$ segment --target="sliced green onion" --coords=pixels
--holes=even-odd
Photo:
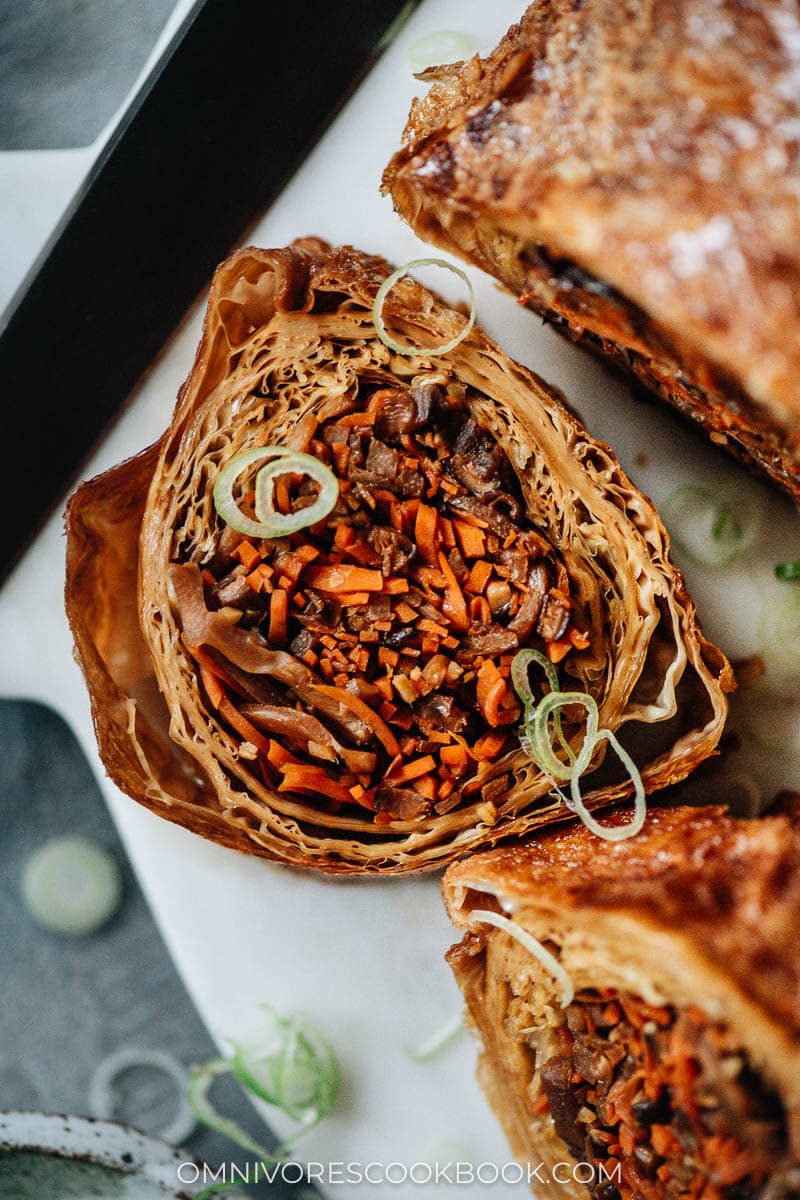
[[[543,653],[534,649],[523,649],[516,654],[511,665],[511,676],[512,684],[523,705],[526,726],[535,720],[536,702],[530,685],[529,672],[531,664],[537,664],[544,672],[552,693],[561,691],[555,666]],[[560,710],[556,710],[553,715],[554,732],[562,748],[571,760],[574,760],[574,755],[563,734]]]
[[[340,1073],[337,1059],[330,1045],[303,1017],[282,1018],[268,1006],[263,1005],[265,1028],[263,1039],[256,1044],[244,1046],[235,1045],[231,1057],[216,1059],[193,1069],[187,1091],[187,1100],[198,1120],[257,1157],[264,1165],[280,1163],[298,1139],[306,1134],[332,1111],[339,1091]],[[209,1091],[215,1079],[228,1073],[260,1099],[283,1112],[300,1125],[299,1129],[270,1153],[234,1121],[221,1114],[210,1100]],[[223,1190],[231,1184],[218,1184],[203,1190],[197,1200]]]
[[[611,730],[603,729],[597,731],[593,738],[587,736],[576,761],[570,783],[571,802],[575,812],[590,831],[606,841],[620,841],[636,835],[642,829],[646,815],[646,796],[640,773],[632,759]],[[583,802],[580,783],[582,773],[586,770],[596,747],[602,741],[608,742],[634,782],[634,812],[630,822],[620,826],[605,826],[596,821]]]
[[[453,30],[439,30],[426,35],[413,42],[408,49],[408,58],[413,69],[418,72],[432,66],[462,61],[474,55],[479,50],[479,44],[476,38],[470,34]]]
[[[312,456],[285,447],[252,447],[229,460],[219,473],[214,484],[213,497],[218,515],[232,528],[248,536],[259,538],[272,538],[284,536],[314,524],[328,515],[338,501],[339,487],[336,477],[328,467]],[[319,492],[313,503],[292,513],[282,514],[274,510],[274,483],[276,478],[287,473],[307,476],[319,485]],[[235,482],[245,469],[257,462],[266,460],[266,464],[257,474],[255,482],[255,520],[242,512],[234,496]]]
[[[462,1013],[460,1009],[441,1029],[437,1030],[416,1047],[405,1047],[405,1052],[410,1059],[417,1062],[423,1062],[428,1061],[437,1056],[466,1030]]]
[[[562,987],[561,1008],[567,1007],[574,998],[575,991],[572,979],[556,958],[531,934],[521,926],[508,918],[490,910],[473,910],[470,915],[471,921],[478,921],[492,925],[504,931],[514,938],[536,958],[538,962],[548,970]]]
[[[89,1108],[93,1116],[103,1119],[123,1119],[117,1110],[118,1096],[114,1085],[120,1075],[138,1068],[145,1068],[168,1076],[179,1098],[177,1112],[167,1126],[153,1131],[154,1135],[173,1145],[182,1145],[192,1134],[196,1125],[195,1117],[189,1107],[185,1094],[187,1087],[187,1071],[174,1056],[164,1051],[122,1048],[113,1052],[100,1062],[90,1081],[88,1093]]]
[[[458,346],[469,334],[475,322],[476,314],[476,305],[474,291],[470,278],[461,268],[442,259],[434,258],[424,258],[411,261],[396,270],[381,284],[374,301],[372,311],[373,321],[380,340],[390,349],[397,353],[409,356],[440,356],[448,353]],[[398,342],[388,334],[382,315],[385,299],[392,287],[411,270],[427,266],[438,266],[459,276],[468,286],[470,298],[470,315],[460,333],[450,341],[437,347],[417,348]]]
[[[775,576],[779,581],[786,582],[793,582],[800,581],[800,560],[790,562],[780,563],[776,565],[774,570]]]
[[[71,936],[84,936],[95,932],[108,922],[118,909],[122,898],[122,876],[116,860],[106,849],[94,841],[81,836],[69,835],[49,839],[33,853],[25,866],[22,878],[22,896],[29,911],[38,924],[51,932]]]
[[[334,1106],[340,1083],[340,1073],[337,1059],[330,1046],[306,1020],[298,1017],[282,1018],[267,1006],[263,1006],[266,1024],[264,1041],[254,1046],[234,1046],[234,1053],[230,1061],[233,1074],[242,1084],[267,1103],[278,1108],[292,1119],[305,1125],[302,1133],[331,1113]]]
[[[767,686],[772,689],[788,686],[793,690],[800,682],[800,589],[788,588],[767,599],[762,610],[759,630],[762,656],[764,660]]]
[[[763,519],[764,504],[754,495],[747,498],[747,502],[735,507],[724,495],[696,485],[685,485],[673,492],[662,507],[662,516],[673,540],[686,556],[697,565],[721,569],[732,564],[757,538]]]
[[[521,650],[512,660],[511,671],[512,684],[523,704],[524,733],[519,737],[522,748],[552,783],[567,806],[572,809],[591,832],[607,841],[618,841],[635,835],[641,830],[646,814],[646,796],[641,775],[633,760],[611,730],[599,728],[599,711],[596,701],[586,692],[561,692],[555,667],[539,651]],[[581,791],[581,778],[590,765],[596,747],[603,741],[608,742],[627,771],[634,786],[634,811],[631,821],[622,826],[611,827],[603,826],[593,818],[584,804]],[[561,709],[574,705],[581,705],[587,712],[586,727],[582,744],[577,757],[563,735],[560,720]],[[539,664],[545,671],[551,691],[535,703],[528,676],[528,668],[533,661]],[[565,763],[552,749],[555,735],[570,761]],[[558,786],[558,782],[570,784],[570,797],[566,796]]]

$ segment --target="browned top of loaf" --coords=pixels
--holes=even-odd
[[[386,182],[394,192],[416,190],[464,205],[498,226],[527,236],[621,290],[666,329],[676,330],[781,419],[800,420],[800,70],[800,6],[792,0],[566,0],[537,0],[489,57],[438,70],[430,94],[413,105],[403,148],[387,171]]]

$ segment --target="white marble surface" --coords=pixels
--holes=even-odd
[[[225,851],[157,819],[103,781],[107,799],[168,945],[211,1032],[242,1034],[262,1000],[310,1013],[341,1053],[348,1087],[340,1111],[305,1143],[301,1154],[313,1160],[412,1163],[427,1156],[432,1142],[454,1141],[473,1162],[505,1162],[509,1153],[473,1077],[475,1050],[466,1037],[427,1065],[412,1063],[402,1050],[449,1021],[460,1000],[441,957],[453,937],[440,905],[436,878],[386,882],[335,882],[271,866]],[[487,279],[474,273],[480,322],[509,351],[566,391],[594,433],[614,445],[625,467],[658,503],[682,482],[730,480],[745,503],[764,503],[768,515],[758,547],[735,570],[713,574],[685,566],[707,630],[733,657],[758,650],[760,612],[781,587],[771,580],[772,564],[800,553],[800,520],[788,505],[680,428],[660,410],[632,402],[621,385],[550,332]],[[396,144],[416,85],[408,64],[408,45],[427,32],[450,27],[471,32],[486,49],[522,11],[518,0],[426,0],[275,205],[251,231],[246,241],[275,246],[309,232],[356,244],[402,263],[420,255],[419,243],[377,192],[379,175]],[[0,594],[0,693],[42,699],[57,708],[72,726],[99,774],[86,696],[71,654],[61,602],[63,547],[60,516],[54,517]],[[178,386],[190,367],[202,314],[190,312],[85,473],[90,475],[148,444],[166,425]],[[758,754],[749,746],[746,761],[767,788],[798,780],[797,758]],[[526,1187],[483,1188],[472,1194],[527,1195]],[[328,1190],[332,1196],[356,1197],[364,1188],[337,1184]],[[409,1186],[378,1189],[402,1198],[420,1193]],[[448,277],[441,289],[455,300]]]

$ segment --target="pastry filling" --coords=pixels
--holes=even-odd
[[[170,574],[186,647],[195,662],[207,706],[239,744],[238,754],[272,788],[329,811],[373,812],[376,824],[446,813],[463,801],[483,803],[483,819],[491,823],[509,782],[498,761],[517,746],[521,707],[510,681],[511,660],[520,648],[534,647],[556,662],[589,643],[575,625],[566,570],[550,546],[527,518],[517,479],[497,441],[471,418],[464,386],[424,382],[408,387],[363,387],[358,399],[339,403],[325,420],[303,419],[303,450],[330,468],[339,486],[338,501],[327,517],[284,538],[256,539],[222,526],[213,558],[203,563],[174,562]],[[314,502],[319,487],[308,477],[286,474],[274,482],[274,511],[292,514]],[[253,513],[252,477],[242,472],[241,512]]]
[[[698,1008],[677,1009],[649,1005],[637,998],[605,990],[582,993],[562,1014],[564,1023],[547,1031],[547,1047],[539,1046],[541,1091],[534,1101],[536,1112],[550,1111],[556,1130],[577,1160],[595,1165],[594,1183],[587,1186],[597,1200],[668,1200],[693,1197],[716,1200],[727,1194],[741,1200],[759,1196],[769,1180],[771,1198],[795,1194],[800,1180],[797,1163],[789,1154],[785,1114],[778,1096],[748,1064],[747,1056],[729,1029],[713,1022]]]

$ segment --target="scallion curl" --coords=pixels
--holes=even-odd
[[[331,1113],[339,1091],[340,1071],[336,1055],[325,1039],[302,1017],[281,1018],[269,1005],[262,1005],[265,1022],[263,1041],[249,1046],[233,1044],[233,1054],[226,1058],[218,1058],[193,1069],[187,1089],[187,1101],[198,1120],[257,1157],[263,1164],[275,1165],[283,1161],[296,1141]],[[210,1099],[209,1091],[216,1078],[229,1073],[261,1100],[277,1108],[298,1124],[299,1129],[271,1152],[257,1142],[237,1123],[218,1111]],[[232,1183],[226,1182],[205,1187],[196,1199],[201,1200],[228,1189]]]
[[[457,347],[468,335],[472,329],[476,318],[476,304],[473,286],[466,272],[459,267],[440,258],[424,258],[410,261],[390,274],[382,283],[375,297],[372,310],[373,322],[379,338],[387,347],[397,353],[413,357],[441,356],[448,353]],[[460,333],[444,345],[419,348],[399,342],[388,333],[382,315],[383,307],[388,293],[397,282],[411,270],[428,266],[438,266],[459,276],[467,285],[470,297],[470,315]]]
[[[599,712],[596,700],[587,693],[561,691],[555,667],[539,651],[528,649],[519,652],[511,662],[511,681],[523,705],[524,731],[520,738],[522,748],[550,780],[566,804],[596,836],[608,841],[623,840],[640,832],[646,816],[646,796],[641,775],[634,761],[611,730],[599,727]],[[581,789],[581,778],[589,766],[596,749],[603,741],[609,744],[627,771],[634,786],[634,811],[631,821],[622,826],[605,826],[596,821],[584,804]],[[587,718],[583,741],[577,757],[563,734],[560,721],[561,709],[578,704],[586,710]],[[528,677],[528,669],[534,661],[544,669],[551,691],[535,702]],[[553,734],[570,760],[565,763],[554,751]],[[558,787],[558,783],[570,783],[570,793],[567,797]]]
[[[333,472],[319,460],[310,455],[284,447],[266,446],[245,450],[228,461],[218,474],[213,489],[213,499],[217,512],[223,521],[236,531],[255,538],[273,538],[285,536],[312,525],[327,516],[335,506],[339,495],[339,484]],[[311,504],[294,512],[283,514],[274,509],[274,484],[277,477],[286,474],[306,475],[319,485],[319,493]],[[255,520],[242,512],[234,496],[235,483],[244,470],[259,461],[266,461],[255,479]]]

